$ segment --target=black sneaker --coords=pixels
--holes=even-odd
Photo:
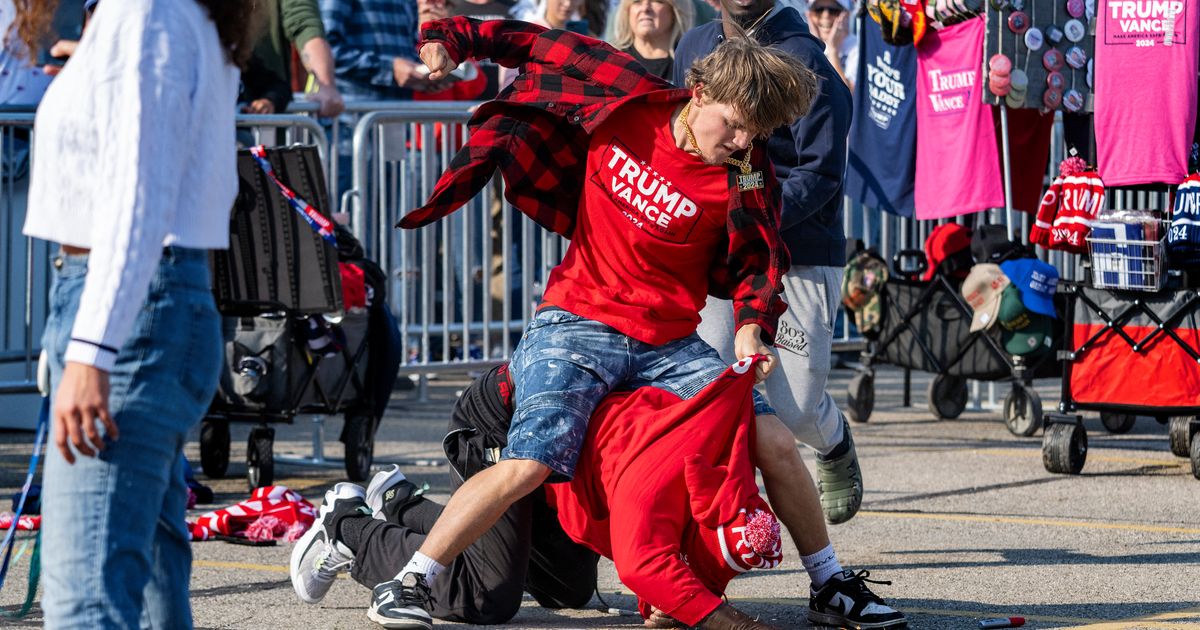
[[[430,592],[424,574],[406,573],[399,579],[394,579],[377,585],[373,590],[372,602],[368,612],[368,617],[385,628],[407,630],[431,630],[433,626],[431,617],[428,611]]]
[[[867,587],[866,582],[891,585],[890,581],[868,580],[869,572],[863,569],[857,573],[846,570],[833,576],[819,589],[810,588],[810,595],[808,619],[815,624],[855,629],[907,628],[907,622],[903,614],[890,607]]]

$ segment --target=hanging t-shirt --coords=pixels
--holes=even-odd
[[[543,300],[571,312],[608,325],[633,338],[656,346],[694,333],[700,319],[698,313],[706,302],[708,272],[718,252],[724,256],[729,198],[728,166],[712,166],[677,146],[670,127],[671,115],[681,102],[634,104],[619,108],[591,135],[586,171],[587,177],[573,238],[562,262],[551,273]]]
[[[956,216],[1004,206],[1004,196],[990,109],[982,100],[982,55],[985,24],[981,17],[939,30],[928,29],[918,46],[917,111],[917,154],[915,196],[916,219],[932,219]]]
[[[892,46],[884,41],[879,25],[871,19],[860,19],[860,48],[853,103],[855,111],[849,137],[849,154],[845,185],[846,194],[868,207],[907,217],[914,215],[913,194],[916,158],[916,50],[911,46]]]
[[[1197,96],[1197,48],[1200,37],[1200,0],[1123,0],[1098,3],[1095,54],[1095,131],[1099,171],[1107,185],[1116,186],[1152,183],[1177,183],[1185,178],[1196,118]]]

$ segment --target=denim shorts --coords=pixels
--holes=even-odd
[[[603,398],[611,391],[653,386],[672,392],[682,399],[690,399],[715,380],[728,366],[713,349],[695,334],[657,346],[638,341],[602,323],[579,316],[558,308],[544,308],[536,314],[514,352],[510,365],[514,388],[514,413],[502,459],[526,459],[540,462],[551,469],[550,483],[571,480],[585,438],[590,417]],[[755,391],[755,413],[759,415],[775,413]]]

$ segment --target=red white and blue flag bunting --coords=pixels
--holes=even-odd
[[[318,212],[315,208],[299,197],[277,177],[272,166],[266,158],[266,149],[264,145],[259,145],[250,148],[251,154],[266,174],[277,186],[282,194],[293,208],[301,215],[314,231],[327,241],[336,246],[333,222]]]

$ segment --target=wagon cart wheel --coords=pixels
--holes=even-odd
[[[969,395],[966,378],[949,375],[938,375],[931,382],[927,390],[929,410],[935,418],[940,420],[957,418],[966,407]]]
[[[1014,435],[1025,437],[1033,436],[1042,425],[1043,415],[1042,403],[1038,394],[1031,388],[1020,382],[1015,382],[1004,400],[1003,414],[1005,423],[1009,431]]]
[[[1191,469],[1193,476],[1200,481],[1200,433],[1196,433],[1193,437],[1191,441],[1190,451]]]
[[[1181,457],[1189,457],[1191,452],[1191,438],[1189,427],[1192,418],[1185,416],[1174,416],[1170,418],[1168,431],[1170,450],[1174,455]]]
[[[249,487],[251,491],[255,489],[271,485],[274,480],[274,465],[273,452],[274,430],[268,427],[256,427],[250,433],[247,445],[247,478]]]
[[[1053,473],[1068,474],[1079,474],[1085,463],[1087,452],[1087,441],[1086,432],[1082,424],[1072,423],[1058,423],[1049,425],[1044,434],[1042,453],[1044,466],[1046,470]]]
[[[847,415],[851,421],[863,423],[868,422],[873,410],[875,400],[874,375],[870,372],[859,372],[853,377],[848,386],[847,395]]]
[[[219,479],[225,476],[229,464],[231,445],[229,424],[228,420],[221,418],[207,418],[202,421],[199,440],[200,448],[201,468],[205,475],[211,479]]]
[[[1133,427],[1136,421],[1136,416],[1131,414],[1116,413],[1110,412],[1100,412],[1101,423],[1111,434],[1123,434],[1129,432]],[[1183,456],[1186,456],[1186,444],[1184,450]]]
[[[344,459],[345,469],[349,478],[353,481],[364,481],[368,478],[373,459],[375,421],[371,415],[360,412],[350,411],[344,415],[345,427],[343,433],[345,454]]]

